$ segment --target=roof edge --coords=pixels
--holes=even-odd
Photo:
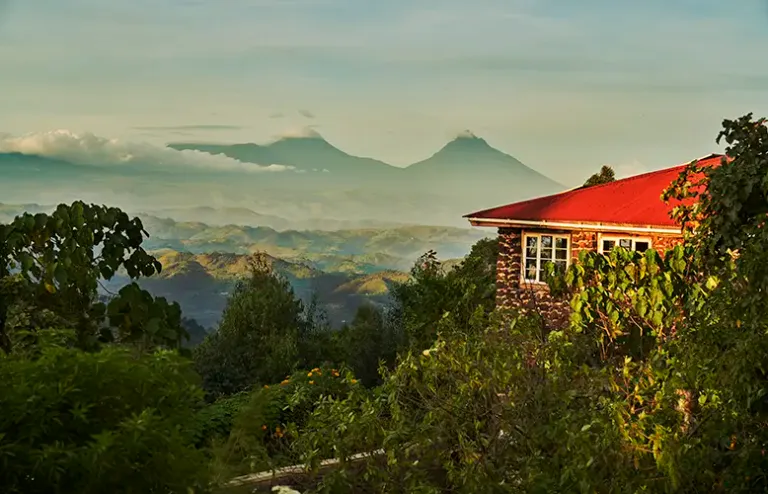
[[[653,233],[673,235],[682,235],[682,229],[679,227],[668,227],[657,225],[636,225],[580,222],[546,221],[520,220],[487,218],[477,217],[467,217],[472,226],[485,227],[538,227],[552,229],[575,230],[586,230],[619,232],[638,233]]]

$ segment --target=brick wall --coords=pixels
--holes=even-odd
[[[514,308],[526,312],[536,312],[542,314],[549,328],[563,327],[568,323],[570,312],[569,301],[556,299],[550,295],[547,285],[524,282],[522,278],[522,238],[524,233],[540,233],[567,234],[567,232],[555,231],[524,231],[520,228],[505,228],[498,229],[499,253],[497,264],[497,282],[496,303],[498,307]],[[570,232],[571,258],[572,262],[578,260],[580,251],[597,251],[600,236],[597,232],[587,231]],[[635,235],[639,237],[650,238],[654,249],[661,253],[683,241],[680,237],[665,235]],[[604,235],[627,237],[626,233],[605,233]]]

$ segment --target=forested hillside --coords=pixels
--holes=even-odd
[[[140,280],[138,284],[155,296],[161,296],[179,303],[185,315],[208,329],[216,328],[230,294],[238,281],[248,277],[254,256],[261,255],[269,264],[271,269],[287,281],[298,298],[307,303],[314,300],[326,314],[331,325],[336,328],[352,320],[358,308],[365,303],[381,308],[390,303],[390,290],[394,283],[406,281],[409,276],[407,271],[388,270],[379,265],[369,268],[370,274],[350,260],[349,269],[322,271],[307,263],[286,261],[264,254],[237,254],[216,252],[197,254],[167,250],[150,251],[162,265],[162,271],[158,275]],[[101,293],[105,295],[116,292],[131,281],[126,272],[119,272],[112,279],[102,282]]]

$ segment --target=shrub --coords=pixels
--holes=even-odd
[[[249,401],[250,397],[248,393],[242,392],[229,397],[221,398],[212,403],[206,405],[195,414],[195,419],[193,428],[194,432],[195,443],[197,447],[210,447],[221,441],[226,441],[231,431],[235,418]]]
[[[352,390],[362,386],[349,372],[330,368],[315,368],[309,371],[298,371],[278,384],[268,385],[251,392],[248,402],[235,418],[230,437],[216,455],[222,476],[232,476],[297,463],[300,459],[291,446],[301,432],[316,406],[326,396],[343,398]]]
[[[140,355],[126,348],[108,347],[95,354],[73,349],[51,347],[43,350],[37,360],[14,355],[0,358],[0,492],[26,494],[60,492],[96,493],[111,492],[141,493],[154,492],[186,492],[190,489],[201,490],[206,486],[206,467],[204,455],[192,446],[193,437],[187,426],[192,421],[194,409],[202,402],[202,392],[188,361],[169,351]]]

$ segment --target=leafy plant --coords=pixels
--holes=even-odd
[[[107,347],[95,353],[53,346],[43,349],[39,358],[29,359],[22,355],[0,356],[0,490],[9,493],[25,493],[73,492],[84,493],[123,492],[129,493],[202,491],[207,483],[205,457],[193,445],[193,438],[188,427],[203,396],[189,362],[168,351],[139,355],[129,348]]]
[[[216,456],[220,469],[228,475],[242,474],[297,463],[299,458],[292,448],[293,442],[301,435],[306,423],[316,406],[326,397],[344,398],[352,390],[361,386],[351,373],[343,369],[325,368],[315,368],[308,371],[298,371],[282,380],[279,384],[267,385],[252,392],[247,403],[240,410],[234,421],[230,436]]]
[[[112,328],[105,324],[108,313],[107,305],[98,299],[97,290],[100,278],[109,279],[121,268],[133,279],[161,272],[161,264],[141,247],[146,233],[139,218],[131,218],[119,209],[86,204],[78,200],[71,205],[60,204],[52,214],[23,214],[9,224],[0,224],[0,349],[11,353],[13,345],[11,330],[19,329],[29,337],[31,331],[59,324],[76,330],[78,348],[93,349],[99,341],[113,341],[115,333],[130,340],[142,339],[153,344],[177,346],[186,333],[176,319],[178,306],[162,300],[153,301],[150,295],[134,284],[125,288],[110,304],[110,315],[121,314],[109,320],[118,326]],[[127,308],[136,305],[138,299],[153,306],[155,314],[148,316]],[[47,314],[43,321],[38,314]]]

